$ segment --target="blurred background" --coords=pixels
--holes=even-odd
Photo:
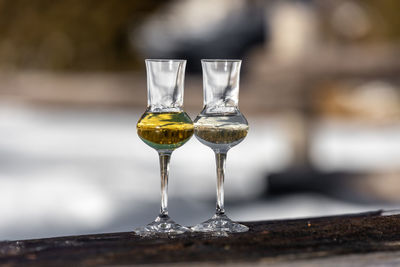
[[[241,77],[240,108],[249,120],[250,130],[248,137],[228,153],[226,187],[226,205],[229,216],[237,220],[262,220],[303,217],[358,212],[377,209],[397,209],[400,205],[400,22],[400,2],[393,0],[316,0],[312,1],[208,0],[131,1],[115,0],[0,0],[0,240],[33,238],[90,233],[128,231],[153,220],[158,213],[160,180],[157,153],[137,138],[135,125],[146,106],[146,87],[145,58],[183,58],[188,60],[185,87],[185,108],[193,119],[202,108],[201,58],[239,58],[243,60]],[[215,169],[213,152],[193,138],[185,145],[173,153],[170,172],[170,215],[184,225],[192,225],[209,218],[213,214],[215,205]]]

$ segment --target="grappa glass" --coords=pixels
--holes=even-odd
[[[140,138],[148,145],[156,150],[159,155],[161,179],[161,207],[159,216],[151,223],[146,226],[135,229],[135,233],[141,235],[158,234],[156,233],[179,234],[191,230],[186,227],[180,225],[174,222],[168,215],[168,179],[170,158],[173,151],[188,141],[193,134],[194,129],[192,119],[183,111],[184,74],[185,72],[186,60],[160,60],[146,59],[148,103],[147,109],[140,119],[137,124],[137,132]]]
[[[226,216],[224,206],[224,191],[223,187],[225,172],[225,163],[228,150],[242,141],[246,136],[249,128],[247,120],[241,113],[238,108],[239,86],[239,77],[241,60],[202,60],[204,108],[194,121],[195,131],[195,135],[200,142],[209,147],[214,151],[216,160],[217,182],[217,193],[216,214],[210,219],[191,228],[195,231],[224,233],[248,231],[248,227],[231,220]]]

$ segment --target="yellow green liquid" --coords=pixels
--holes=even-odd
[[[184,112],[156,113],[145,112],[142,116],[137,124],[137,132],[140,138],[148,145],[158,150],[172,150],[181,146],[190,139],[194,131],[193,123],[189,116]]]

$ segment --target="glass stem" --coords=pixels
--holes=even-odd
[[[168,184],[169,166],[171,154],[171,152],[159,152],[160,169],[161,179],[161,204],[160,215],[168,215]]]
[[[217,193],[216,214],[218,215],[222,215],[225,213],[224,206],[224,186],[225,166],[226,159],[227,153],[215,152],[216,161],[217,181]]]

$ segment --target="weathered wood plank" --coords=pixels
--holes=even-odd
[[[282,261],[286,259],[300,260],[338,255],[384,251],[400,251],[400,215],[388,215],[379,211],[366,213],[306,219],[245,222],[250,228],[250,232],[239,234],[233,234],[227,237],[219,237],[197,233],[191,233],[174,237],[162,236],[150,238],[141,238],[131,232],[76,236],[60,237],[31,240],[0,242],[0,264],[11,266],[21,265],[40,266],[112,265],[123,264],[197,262],[254,262],[261,260],[271,262]]]

